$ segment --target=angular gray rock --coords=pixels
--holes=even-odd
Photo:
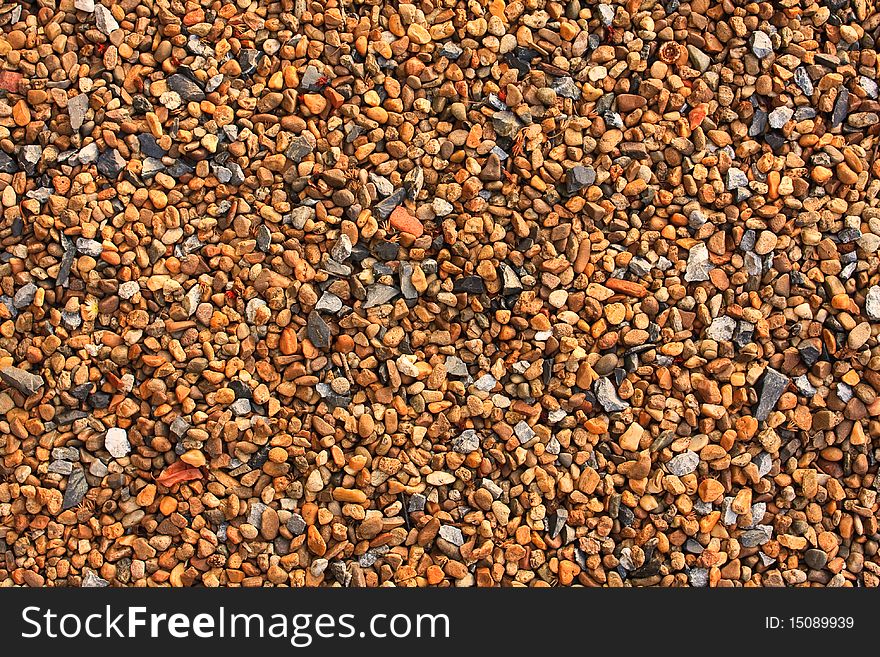
[[[62,509],[68,509],[77,506],[82,500],[88,490],[88,486],[83,469],[77,465],[74,468],[68,480],[63,499]]]
[[[12,366],[8,366],[0,369],[0,377],[4,382],[13,387],[26,396],[30,396],[36,393],[44,384],[44,380],[41,376],[33,374],[17,367]]]
[[[713,268],[710,262],[708,248],[703,242],[694,245],[690,250],[688,257],[686,271],[684,277],[685,281],[690,282],[709,281],[709,271]]]
[[[754,415],[756,419],[761,421],[766,420],[790,382],[790,378],[772,368],[768,367],[765,372],[757,408]]]
[[[692,451],[687,451],[676,456],[666,464],[667,471],[671,474],[677,476],[683,476],[691,473],[695,471],[699,463],[699,455]]]
[[[620,398],[614,385],[608,377],[602,377],[597,380],[594,385],[594,392],[599,403],[606,412],[619,412],[629,408],[629,404]]]

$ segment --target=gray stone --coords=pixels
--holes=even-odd
[[[108,37],[113,32],[121,27],[112,15],[110,9],[100,4],[96,4],[94,10],[95,24],[98,30],[99,30]]]
[[[452,441],[453,449],[456,453],[467,454],[476,451],[479,447],[479,438],[474,429],[467,429]]]
[[[75,9],[89,13],[93,13],[95,10],[95,0],[75,0],[74,5]]]
[[[237,399],[228,407],[238,418],[250,414],[252,410],[250,400],[246,398],[240,398],[242,399]]]
[[[592,167],[577,165],[570,168],[566,173],[566,191],[571,195],[575,194],[582,189],[591,185],[596,181],[596,172]]]
[[[91,463],[89,467],[89,473],[96,477],[102,478],[108,474],[109,470],[104,462],[99,459],[97,459]]]
[[[295,536],[299,536],[305,532],[307,525],[303,517],[298,513],[293,513],[287,523],[288,530]]]
[[[497,385],[497,381],[493,375],[489,374],[485,374],[480,377],[475,381],[474,386],[477,390],[484,392],[490,392]]]
[[[439,537],[457,547],[464,545],[464,536],[459,528],[451,525],[442,525],[439,530]]]
[[[841,125],[847,116],[849,109],[849,92],[845,87],[841,87],[838,94],[832,113],[831,120],[831,128],[837,127]]]
[[[17,309],[22,309],[27,307],[34,301],[37,291],[37,286],[33,283],[27,283],[17,290],[13,298],[13,306]]]
[[[330,345],[330,331],[329,327],[320,315],[313,310],[309,315],[307,321],[307,332],[309,339],[316,348],[323,349],[328,349]]]
[[[63,500],[62,509],[68,509],[79,505],[88,490],[88,485],[85,478],[85,474],[81,466],[76,466],[68,479]]]
[[[78,151],[77,158],[81,164],[89,164],[95,162],[99,155],[98,147],[96,142],[91,142]]]
[[[97,258],[102,254],[103,250],[102,244],[96,240],[84,238],[77,238],[75,245],[77,251],[82,254]]]
[[[319,312],[326,312],[334,314],[340,311],[343,306],[342,300],[337,296],[329,292],[324,292],[316,304],[315,310]]]
[[[691,568],[687,573],[690,586],[699,588],[708,586],[709,570],[705,568]]]
[[[727,341],[732,339],[736,325],[736,320],[728,316],[721,316],[714,319],[705,332],[707,338],[717,341]]]
[[[405,299],[410,300],[414,300],[418,298],[419,294],[417,290],[412,283],[412,277],[414,270],[413,266],[408,262],[400,262],[399,275],[401,290]]]
[[[72,462],[63,460],[55,460],[50,463],[48,467],[48,472],[64,475],[70,475],[73,469],[74,465]]]
[[[514,431],[521,445],[525,444],[535,438],[536,434],[532,428],[523,419],[514,426]]]
[[[745,172],[738,168],[734,167],[730,167],[727,172],[727,177],[726,186],[728,190],[734,190],[739,188],[748,186],[748,178]]]
[[[608,377],[602,377],[597,380],[594,385],[594,390],[596,397],[603,409],[607,412],[620,412],[631,406],[619,397],[614,385]]]
[[[794,109],[784,106],[782,107],[778,107],[768,114],[768,121],[771,127],[777,129],[783,128],[787,122],[791,119],[794,113]]]
[[[315,145],[311,140],[306,137],[301,135],[293,138],[285,152],[285,156],[295,164],[299,164],[305,157],[313,152]]]
[[[765,372],[761,391],[757,408],[755,412],[755,418],[762,421],[766,420],[790,382],[790,378],[772,368],[768,367]]]
[[[671,474],[677,476],[683,476],[691,473],[696,470],[700,460],[698,455],[692,451],[687,451],[672,458],[666,465],[667,471]]]
[[[467,377],[469,373],[466,364],[459,358],[455,356],[447,356],[445,363],[445,366],[448,376],[459,377]]]
[[[764,59],[773,53],[773,46],[769,35],[761,30],[754,31],[750,40],[752,51],[758,59]]]
[[[117,149],[111,149],[101,154],[98,159],[96,166],[99,172],[111,180],[115,180],[126,165],[126,161]]]
[[[252,525],[259,530],[262,526],[262,516],[267,507],[267,505],[261,502],[257,501],[251,503],[247,519],[248,524]]]
[[[556,93],[559,96],[570,99],[577,100],[581,97],[581,89],[571,76],[564,76],[559,78],[555,79],[551,87]]]
[[[739,537],[739,541],[743,547],[756,547],[764,544],[770,541],[772,537],[772,526],[768,525],[758,525],[756,528],[745,531]]]
[[[84,122],[86,114],[89,108],[89,95],[82,93],[68,100],[68,111],[71,128],[76,131],[80,129]]]
[[[709,271],[713,268],[709,259],[709,253],[705,243],[700,242],[694,245],[690,250],[687,262],[686,271],[684,277],[685,281],[690,282],[709,281]]]
[[[362,307],[366,309],[387,303],[400,294],[400,290],[395,287],[377,283],[366,287],[367,297]]]
[[[828,557],[824,550],[812,548],[814,549],[808,549],[804,554],[804,562],[811,568],[815,570],[821,570],[827,564]]]
[[[348,235],[342,233],[331,249],[330,254],[333,259],[340,264],[344,262],[351,256],[353,247],[352,243]]]
[[[705,72],[709,67],[711,63],[710,57],[696,47],[689,44],[687,47],[690,63],[691,61],[692,66],[701,72]]]
[[[182,74],[176,73],[168,77],[167,82],[169,88],[177,93],[184,102],[200,102],[206,99],[205,93],[199,85],[191,78]]]
[[[307,206],[298,206],[300,207],[293,208],[288,216],[289,222],[296,230],[303,230],[307,222],[315,218],[316,212],[314,208]]]
[[[17,367],[12,366],[8,366],[0,369],[0,377],[4,382],[13,387],[26,396],[30,396],[36,393],[44,384],[44,380],[41,376],[33,374]]]
[[[66,447],[61,447],[53,448],[51,454],[53,459],[58,459],[71,461],[75,461],[79,460],[80,456],[79,450],[74,447],[64,446]]]
[[[271,232],[267,226],[261,225],[257,231],[256,240],[259,251],[268,252],[271,242]]]
[[[878,99],[878,83],[872,78],[862,75],[859,79],[859,85],[865,92],[868,97],[872,99]]]
[[[598,9],[599,17],[603,25],[607,26],[611,26],[615,16],[615,12],[614,8],[609,5],[605,4],[599,4]]]
[[[501,111],[493,113],[493,125],[497,135],[504,137],[513,138],[519,131],[523,127],[518,118],[513,112],[507,111]]]
[[[407,508],[408,513],[418,512],[422,511],[425,507],[427,500],[426,496],[420,493],[416,493],[411,495],[408,501]]]
[[[814,90],[814,86],[805,68],[802,66],[795,69],[794,79],[795,83],[806,96],[812,96]]]
[[[368,176],[368,180],[375,185],[378,194],[383,197],[387,197],[394,193],[394,185],[385,177],[371,172]]]

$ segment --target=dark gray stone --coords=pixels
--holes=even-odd
[[[206,98],[205,93],[199,85],[191,78],[182,74],[176,73],[168,77],[167,82],[169,88],[178,93],[184,102],[200,102]]]
[[[67,509],[72,508],[80,504],[88,490],[88,486],[83,469],[77,465],[72,471],[68,479],[63,501],[62,508]]]
[[[111,180],[115,180],[126,165],[126,161],[122,156],[117,149],[111,149],[101,154],[98,158],[96,166],[99,172]]]
[[[758,404],[755,414],[755,418],[762,421],[766,420],[790,382],[789,378],[776,370],[768,367],[763,378],[763,382]]]
[[[307,331],[309,339],[316,348],[323,349],[328,349],[330,345],[330,331],[329,327],[320,315],[313,310],[309,315],[307,321]]]

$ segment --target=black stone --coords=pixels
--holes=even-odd
[[[478,276],[467,276],[456,280],[453,285],[453,293],[482,294],[485,290],[484,280]]]

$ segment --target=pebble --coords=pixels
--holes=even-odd
[[[127,456],[131,451],[131,446],[127,436],[127,432],[123,429],[114,427],[107,430],[104,442],[104,446],[111,456],[118,459]]]

